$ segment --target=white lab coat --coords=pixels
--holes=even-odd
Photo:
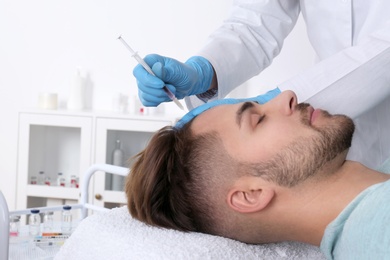
[[[390,154],[390,0],[239,0],[235,0],[232,9],[230,17],[224,22],[223,26],[213,33],[199,54],[209,60],[215,69],[218,80],[218,98],[223,98],[234,88],[259,73],[269,65],[282,48],[283,41],[293,28],[301,11],[306,22],[308,36],[320,62],[290,80],[278,86],[282,91],[289,89],[295,91],[299,101],[309,102],[315,107],[324,108],[333,113],[347,114],[353,118],[356,124],[356,130],[348,158],[359,161],[370,167],[378,167]],[[195,96],[185,99],[189,108],[197,106],[202,103]]]

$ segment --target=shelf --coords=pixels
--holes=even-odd
[[[146,120],[147,121],[157,121],[166,120],[169,122],[176,122],[184,115],[180,114],[162,114],[148,115],[144,115],[133,113],[122,113],[110,111],[90,110],[76,111],[63,109],[53,110],[34,108],[26,109],[19,111],[22,113],[44,115],[53,115],[66,116],[85,117],[96,118],[119,119],[123,119],[127,120],[130,119],[142,121]]]
[[[76,188],[59,187],[54,186],[36,185],[32,185],[28,184],[26,192],[28,197],[29,196],[35,197],[50,198],[63,199],[78,200],[80,191]]]
[[[72,200],[79,200],[80,189],[67,187],[36,185],[30,185],[31,177],[37,176],[41,170],[53,181],[58,178],[58,172],[62,173],[68,184],[70,178],[73,174],[82,182],[84,171],[93,163],[112,163],[112,154],[115,148],[116,141],[120,140],[125,160],[139,153],[147,144],[155,131],[169,125],[173,125],[177,120],[177,116],[123,114],[95,111],[77,111],[57,110],[53,111],[39,110],[26,110],[19,113],[18,168],[17,208],[26,208],[68,203]],[[101,173],[94,176],[89,188],[89,196],[88,201],[96,206],[107,207],[116,207],[122,204],[127,204],[127,200],[124,192],[113,189],[111,174]],[[100,195],[102,199],[96,199],[95,195]]]

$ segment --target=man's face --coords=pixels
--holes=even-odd
[[[349,148],[354,128],[352,120],[344,116],[338,115],[331,116],[325,111],[315,109],[307,104],[297,104],[297,98],[293,92],[286,91],[267,103],[262,105],[252,102],[247,102],[231,105],[221,105],[204,112],[194,119],[191,127],[195,135],[214,131],[219,134],[229,155],[241,162],[252,164],[267,163],[277,158],[281,160],[280,166],[288,169],[282,169],[277,173],[292,176],[299,175],[299,179],[305,179],[307,174],[312,174],[334,157]],[[289,169],[300,169],[294,172]],[[290,182],[295,180],[286,180]]]

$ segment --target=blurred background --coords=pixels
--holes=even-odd
[[[5,195],[11,209],[15,204],[18,130],[18,114],[20,110],[37,107],[39,93],[58,93],[58,109],[65,109],[76,70],[79,68],[81,73],[87,80],[89,88],[86,106],[89,110],[100,111],[113,110],[112,101],[119,93],[132,102],[137,94],[137,87],[132,71],[136,63],[129,53],[117,39],[120,34],[142,56],[151,53],[157,53],[184,61],[197,52],[206,40],[208,35],[221,24],[224,18],[228,15],[232,0],[199,0],[195,1],[183,0],[109,0],[0,0],[0,155],[0,188]],[[273,64],[260,75],[247,82],[231,96],[247,96],[259,94],[288,79],[312,64],[314,60],[314,54],[307,39],[305,26],[301,17],[295,28],[286,40],[281,54],[274,60]],[[184,115],[173,104],[164,104],[164,110],[166,114]]]

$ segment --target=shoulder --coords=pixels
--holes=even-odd
[[[336,259],[383,259],[390,256],[390,224],[390,200],[388,199],[390,195],[390,180],[370,187],[361,194],[327,227],[321,246],[322,250]]]

